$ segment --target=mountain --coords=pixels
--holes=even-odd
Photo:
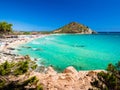
[[[58,29],[53,31],[53,33],[74,33],[87,34],[95,34],[96,32],[92,30],[87,26],[80,24],[76,22],[73,22],[69,23],[69,24],[62,27]]]

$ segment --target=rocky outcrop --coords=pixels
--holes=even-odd
[[[64,73],[58,73],[51,67],[49,67],[46,73],[38,74],[40,73],[34,72],[35,73],[31,75],[36,76],[37,76],[37,79],[38,77],[40,81],[43,86],[44,90],[88,90],[91,86],[90,82],[91,82],[94,77],[96,77],[96,74],[100,71],[78,71],[80,72],[76,71],[77,70],[73,67],[71,66],[67,68],[62,72]]]
[[[55,33],[74,33],[87,34],[95,34],[96,32],[92,30],[87,26],[80,24],[76,22],[73,22],[69,23],[69,24],[62,27],[52,32]]]
[[[98,72],[101,72],[99,71],[78,71],[80,72],[76,71],[77,70],[73,67],[71,66],[67,68],[61,73],[57,73],[52,67],[48,67],[45,73],[36,72],[34,71],[27,73],[24,75],[22,75],[18,77],[19,76],[15,77],[8,77],[10,78],[9,81],[14,81],[19,80],[17,81],[22,81],[26,80],[31,77],[36,76],[36,77],[39,81],[33,86],[36,87],[36,85],[42,85],[43,89],[44,90],[89,90],[87,89],[91,88],[91,84],[90,83],[93,79],[94,78],[95,78]],[[30,88],[29,84],[27,88],[29,89]]]
[[[58,73],[51,67],[48,67],[46,73],[46,74],[55,75]]]

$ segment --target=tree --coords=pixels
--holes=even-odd
[[[0,22],[0,33],[7,33],[12,32],[12,27],[13,25],[6,22]]]
[[[27,75],[27,73],[36,69],[37,65],[33,60],[32,62],[29,56],[25,56],[24,59],[25,60],[21,60],[16,62],[10,62],[6,61],[6,62],[0,64],[0,90],[43,90],[43,88],[40,83],[36,76],[30,77],[31,78],[26,77],[29,78],[24,80],[19,79],[11,80],[11,78],[8,78],[12,76],[13,77],[18,77],[18,75],[23,75],[23,74]]]
[[[20,61],[17,65],[17,69],[14,71],[15,75],[20,75],[26,73],[29,69],[29,61]]]
[[[7,74],[11,73],[11,68],[13,67],[13,63],[11,62],[10,64],[7,60],[6,62],[0,65],[0,75],[9,75]]]
[[[97,90],[95,89],[100,90],[120,90],[120,60],[116,65],[110,64],[108,65],[106,73],[105,71],[103,71],[97,74],[97,79],[96,77],[92,83],[91,81],[91,86],[92,84],[93,88],[89,90]]]
[[[21,82],[20,80],[14,81],[5,81],[3,77],[1,78],[0,79],[0,90],[43,90],[43,88],[41,84],[39,82],[39,78],[38,80],[36,76],[34,76],[27,79],[28,80],[24,80]],[[33,86],[35,87],[32,87]]]
[[[20,75],[25,73],[29,71],[35,70],[37,68],[37,64],[33,61],[30,61],[32,60],[28,57],[30,56],[25,56],[25,60],[20,61],[16,62],[10,62],[6,61],[6,62],[0,64],[0,74],[1,76],[10,75]]]

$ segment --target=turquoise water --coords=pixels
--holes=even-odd
[[[108,64],[111,63],[116,63],[119,59],[120,61],[120,34],[106,34],[88,35],[71,34],[67,35],[66,34],[62,35],[52,35],[42,38],[34,40],[30,42],[19,47],[22,50],[17,52],[22,55],[30,55],[31,57],[39,59],[39,60],[37,63],[40,65],[50,66],[51,65],[56,69],[59,71],[61,71],[67,67],[69,66],[73,66],[78,70],[90,70],[105,69]]]

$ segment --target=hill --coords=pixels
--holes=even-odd
[[[95,34],[96,32],[92,30],[87,26],[80,24],[76,22],[73,22],[69,23],[69,24],[62,27],[58,29],[53,31],[53,33],[75,33],[88,34]]]

